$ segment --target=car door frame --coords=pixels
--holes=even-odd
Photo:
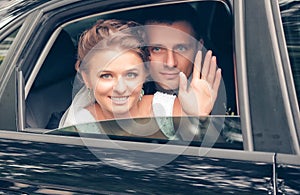
[[[235,17],[235,22],[236,58],[240,108],[241,112],[241,123],[243,131],[244,143],[244,149],[251,151],[266,151],[271,148],[279,152],[299,154],[299,135],[299,128],[297,129],[299,122],[299,111],[295,110],[292,105],[296,105],[295,89],[292,85],[292,77],[287,54],[287,49],[285,45],[282,26],[280,22],[280,17],[278,3],[269,0],[259,1],[248,1],[234,1]],[[267,70],[272,77],[264,75],[259,79],[256,74],[263,73]],[[273,87],[273,90],[266,93],[268,87]],[[263,37],[264,41],[258,39],[257,37]],[[282,142],[279,149],[278,140]],[[273,122],[267,121],[271,119],[272,114]],[[260,5],[258,10],[256,5]],[[264,71],[260,71],[262,66]],[[263,53],[263,57],[259,56]],[[268,113],[267,111],[273,111]],[[283,71],[284,66],[285,72]]]
[[[262,150],[260,151],[255,148],[255,137],[253,137],[253,114],[250,109],[255,105],[248,98],[249,91],[248,84],[254,79],[248,74],[247,67],[254,62],[249,62],[250,56],[246,53],[245,49],[251,46],[245,46],[246,42],[245,19],[246,16],[244,12],[249,2],[239,0],[234,2],[235,28],[235,45],[236,57],[237,71],[240,108],[242,126],[245,143],[243,151],[235,150],[221,149],[189,146],[178,152],[178,148],[183,149],[184,146],[167,145],[161,150],[155,152],[183,155],[193,155],[209,157],[269,163],[274,165],[275,162],[274,157],[276,157],[277,163],[300,165],[299,146],[299,138],[295,139],[296,131],[296,125],[299,131],[297,119],[299,116],[295,110],[290,113],[289,108],[291,105],[285,102],[295,99],[293,89],[285,89],[286,81],[290,87],[292,78],[288,75],[289,69],[285,66],[285,73],[283,73],[281,59],[286,59],[286,49],[284,49],[282,43],[284,42],[282,33],[279,37],[272,37],[273,49],[277,52],[281,53],[282,57],[276,60],[276,67],[280,78],[279,82],[281,83],[280,88],[276,93],[281,94],[282,91],[291,98],[284,97],[285,106],[283,115],[288,117],[292,116],[292,121],[286,121],[289,127],[288,131],[291,136],[289,140],[293,144],[288,144],[294,153],[290,154],[278,153],[265,151],[266,148],[258,148]],[[21,53],[25,48],[26,43],[30,41],[30,36],[25,36],[34,31],[37,32],[38,26],[43,15],[46,10],[37,9],[26,17],[13,45],[16,50],[11,50],[2,68],[7,76],[1,80],[0,90],[1,104],[0,109],[8,111],[0,115],[14,120],[6,121],[1,119],[1,128],[7,130],[0,130],[0,138],[19,140],[30,140],[30,141],[62,144],[87,145],[95,147],[114,148],[116,143],[124,147],[134,150],[147,151],[158,144],[146,143],[140,143],[127,141],[107,140],[88,138],[80,138],[64,136],[48,135],[31,132],[21,132],[22,128],[22,123],[17,124],[16,122],[22,121],[23,113],[19,111],[24,109],[24,101],[10,101],[24,99],[24,84],[26,80],[21,68],[23,57],[27,56]],[[276,8],[276,5],[270,1],[264,0],[267,10],[272,10]],[[280,31],[280,26],[278,23],[278,13],[274,13],[273,17],[277,18],[276,29],[273,25],[274,30]],[[272,108],[279,102],[271,101],[266,106]],[[255,112],[258,117],[262,117],[263,113]],[[20,132],[6,131],[18,129]],[[167,3],[173,1],[163,1]],[[280,43],[280,48],[276,42]],[[6,93],[6,97],[2,96]],[[274,176],[274,172],[270,177]],[[284,61],[285,64],[289,62]]]

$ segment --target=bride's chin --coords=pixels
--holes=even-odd
[[[130,113],[126,112],[126,113],[121,112],[123,113],[113,113],[115,119],[116,118],[131,118],[131,117]]]

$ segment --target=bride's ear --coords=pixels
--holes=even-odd
[[[90,82],[89,83],[89,78],[87,74],[87,73],[84,72],[84,71],[80,71],[82,72],[80,73],[82,77],[84,83],[86,87],[91,89],[92,88]]]

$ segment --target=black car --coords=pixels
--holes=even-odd
[[[0,188],[1,194],[203,194],[300,194],[300,117],[299,113],[300,67],[299,30],[300,2],[291,0],[194,0],[190,1],[164,0],[84,0],[2,0],[0,4]],[[158,138],[154,136],[138,136],[132,131],[148,131],[154,126],[152,118],[125,119],[102,121],[59,128],[53,119],[59,118],[72,102],[73,85],[76,74],[75,65],[78,39],[81,33],[100,19],[115,18],[138,21],[143,15],[143,11],[149,7],[170,5],[188,3],[198,12],[199,23],[204,33],[206,47],[214,52],[218,59],[218,66],[222,68],[223,84],[220,90],[225,95],[218,99],[215,106],[221,108],[222,114],[213,113],[203,121],[195,117],[173,117],[174,124],[181,131],[191,131],[190,121],[198,121],[197,126],[201,131],[197,136],[179,140],[170,140]],[[87,133],[96,127],[102,129],[104,133]],[[84,133],[78,132],[78,128],[88,130]],[[136,124],[146,124],[141,127]]]

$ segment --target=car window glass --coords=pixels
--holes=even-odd
[[[242,149],[242,136],[235,91],[235,79],[234,70],[232,29],[233,25],[233,18],[229,8],[225,3],[207,1],[191,4],[193,9],[197,12],[197,22],[201,37],[202,49],[204,55],[210,49],[217,58],[218,65],[222,70],[222,79],[216,102],[210,116],[202,118],[196,117],[139,117],[135,119],[130,119],[122,118],[117,120],[111,119],[94,120],[91,110],[85,109],[81,109],[75,123],[67,123],[63,126],[59,126],[62,120],[68,120],[69,115],[65,113],[77,114],[76,109],[70,109],[72,105],[76,108],[83,105],[75,104],[74,100],[79,98],[78,93],[87,94],[81,103],[84,104],[84,101],[91,101],[94,92],[86,87],[84,78],[81,71],[76,72],[78,56],[76,52],[78,45],[79,38],[83,31],[89,28],[101,19],[137,20],[139,18],[137,22],[142,23],[141,19],[145,12],[146,8],[103,15],[95,16],[78,20],[63,27],[44,62],[34,82],[26,99],[26,127],[48,129],[47,133],[52,134],[82,136],[121,139],[133,139],[147,141],[155,140],[159,142],[171,140],[175,142],[182,141],[186,144],[192,144],[200,146],[214,145],[223,148],[227,148]],[[189,50],[188,44],[179,43],[181,44],[163,46],[157,48],[170,48],[175,51],[176,55],[181,55],[188,58],[185,52]],[[111,72],[97,75],[101,80],[102,83],[107,82],[114,76]],[[135,77],[136,72],[129,72],[126,76],[127,81]],[[163,131],[167,128],[172,127],[174,133]],[[47,108],[41,112],[40,108]],[[99,61],[104,62],[103,57]],[[192,38],[197,41],[198,45],[198,39]],[[121,102],[120,97],[117,101]]]
[[[5,58],[9,49],[13,42],[17,34],[18,30],[15,31],[9,35],[4,39],[1,41],[0,42],[0,65],[1,65]]]
[[[294,82],[298,99],[298,103],[299,102],[300,96],[300,29],[300,22],[299,24],[300,18],[300,3],[299,1],[281,0],[280,2],[279,0],[282,20],[287,46],[289,56],[292,70],[294,79]]]
[[[173,144],[207,147],[232,149],[243,150],[243,140],[239,117],[235,116],[228,117],[220,116],[208,116],[210,117],[198,119],[200,117],[170,117],[174,126],[175,136],[171,138],[166,137],[162,131],[164,128],[157,122],[159,117],[153,118],[144,118],[124,119],[110,120],[79,124],[57,129],[45,131],[44,134],[60,135],[80,137],[98,138],[114,140],[128,140],[132,141],[156,143]],[[161,119],[166,120],[166,117]]]

